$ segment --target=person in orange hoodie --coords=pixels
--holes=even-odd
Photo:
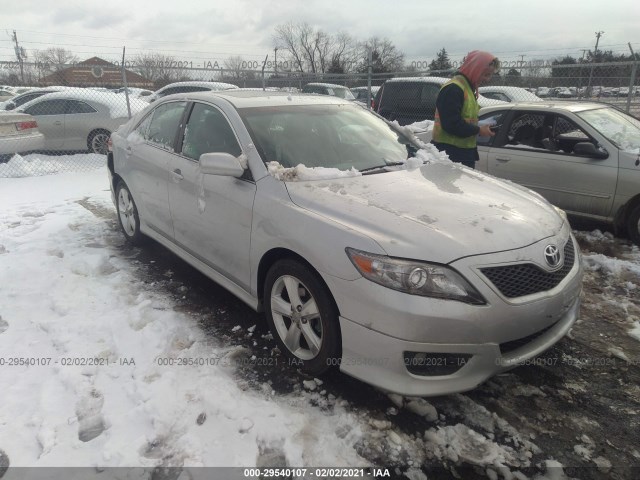
[[[499,69],[500,63],[497,57],[485,51],[474,50],[467,55],[458,71],[454,74],[453,78],[441,87],[436,102],[435,122],[433,130],[432,143],[441,151],[445,151],[452,161],[461,163],[471,168],[475,168],[475,162],[479,159],[476,141],[477,135],[486,136],[495,136],[489,125],[478,126],[478,87],[489,80]]]

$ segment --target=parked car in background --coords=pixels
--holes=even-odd
[[[355,97],[355,101],[367,106],[368,97],[370,100],[372,104],[377,93],[380,88],[379,86],[372,86],[370,96],[369,98],[369,88],[366,86],[361,86],[359,87],[354,87],[350,89],[352,93]]]
[[[373,109],[382,116],[391,121],[397,121],[401,126],[427,120],[434,120],[438,93],[443,84],[451,79],[443,77],[407,77],[405,78],[394,78],[386,81],[377,92],[374,102]],[[493,100],[480,95],[477,101],[481,107],[503,102],[499,100]]]
[[[349,88],[344,86],[334,84],[324,83],[309,83],[304,85],[302,89],[302,93],[313,93],[317,94],[333,96],[344,99],[349,100],[355,100],[355,97]]]
[[[151,103],[165,96],[178,93],[209,91],[219,91],[240,88],[237,86],[229,83],[219,82],[193,81],[185,81],[181,82],[177,82],[169,84],[161,88],[147,98],[150,103]]]
[[[308,374],[318,375],[334,367],[383,389],[406,395],[437,395],[471,389],[493,375],[516,366],[547,349],[563,337],[575,322],[579,310],[582,270],[578,247],[563,213],[529,191],[421,151],[417,143],[377,115],[351,102],[330,96],[231,90],[170,96],[150,105],[112,135],[112,149],[107,162],[117,217],[126,240],[136,244],[151,237],[239,297],[255,310],[263,310],[278,348]]]
[[[1,89],[3,90],[0,90],[0,101],[6,101],[10,99],[15,96],[15,93],[13,91],[5,89]]]
[[[59,92],[46,94],[24,104],[16,110],[32,115],[37,119],[40,131],[44,134],[45,143],[42,149],[56,151],[87,151],[103,154],[107,154],[107,142],[112,132],[129,119],[126,99],[124,95],[107,92],[99,92],[88,89],[74,89],[70,88]],[[138,99],[130,99],[130,106],[132,115],[143,109],[148,103]]]
[[[151,90],[133,87],[122,87],[117,89],[113,90],[114,93],[119,93],[124,94],[127,90],[130,97],[139,98],[143,100],[147,100],[155,93]]]
[[[479,93],[488,99],[504,101],[505,102],[530,102],[543,101],[541,98],[534,94],[523,88],[511,86],[483,86],[478,89]]]
[[[38,88],[31,89],[24,93],[15,96],[5,101],[0,103],[0,110],[12,110],[30,101],[48,93],[54,93],[71,87],[57,86],[52,87]]]
[[[10,112],[2,112],[0,115],[0,162],[7,162],[15,153],[26,153],[43,148],[44,143],[44,135],[39,132],[37,121],[33,116],[24,113]]]
[[[552,203],[571,214],[607,222],[627,231],[631,239],[640,245],[640,121],[608,105],[576,102],[512,104],[481,109],[480,121],[501,125],[499,132],[492,138],[478,137],[478,147],[480,158],[476,168],[496,176],[510,180],[536,191]]]
[[[542,86],[543,87],[538,87],[535,92],[538,97],[542,98],[546,98],[550,96],[550,89],[551,88]]]

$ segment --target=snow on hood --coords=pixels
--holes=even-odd
[[[564,221],[549,203],[517,186],[506,183],[449,161],[440,161],[423,165],[419,168],[317,182],[287,182],[286,187],[293,202],[298,205],[363,233],[376,241],[389,255],[448,263],[460,257],[523,247],[560,232]]]
[[[295,167],[285,168],[279,162],[272,161],[267,164],[269,174],[279,180],[290,182],[293,181],[298,181],[332,179],[346,177],[361,176],[360,172],[354,168],[346,171],[335,168],[317,167],[310,168],[300,164]]]

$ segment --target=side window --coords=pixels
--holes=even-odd
[[[210,105],[199,103],[195,103],[186,127],[182,149],[182,154],[197,161],[202,153],[217,152],[223,152],[238,157],[242,152],[231,127],[222,113],[216,108]]]
[[[43,95],[48,92],[44,92],[40,93],[35,93],[25,94],[21,96],[18,98],[11,99],[11,100],[16,106],[16,107],[21,105],[27,102],[35,99]]]
[[[31,115],[61,115],[65,113],[66,103],[65,99],[57,99],[55,100],[46,100],[38,103],[29,107],[24,112]]]
[[[507,132],[506,137],[501,138],[506,147],[525,148],[533,148],[544,149],[545,147],[542,141],[546,132],[549,128],[549,120],[544,113],[524,112],[516,114]]]
[[[435,109],[436,101],[440,89],[440,85],[430,84],[425,84],[422,88],[420,102],[423,107],[429,107]]]
[[[97,111],[90,105],[84,102],[79,101],[75,100],[67,100],[67,109],[66,113],[70,114],[83,113],[93,113]]]
[[[505,118],[506,112],[504,111],[499,111],[486,114],[479,117],[479,125],[487,124],[492,125],[496,125],[499,129],[494,137],[489,137],[477,136],[477,144],[482,145],[489,146],[493,144],[500,135],[500,130]]]
[[[186,102],[171,102],[161,105],[155,109],[150,123],[146,139],[165,148],[172,150],[176,136],[186,104]]]
[[[556,121],[554,134],[551,140],[556,151],[569,154],[573,154],[573,150],[576,144],[580,142],[592,142],[591,138],[576,124],[571,120],[562,116],[558,116]]]
[[[150,139],[148,135],[149,131],[149,126],[153,117],[153,113],[150,113],[142,120],[135,130],[135,131],[138,135],[146,140]]]

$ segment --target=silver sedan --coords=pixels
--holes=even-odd
[[[44,150],[53,151],[88,151],[101,154],[107,154],[107,142],[112,132],[129,120],[129,108],[133,115],[147,106],[147,102],[134,98],[130,98],[128,107],[126,96],[110,92],[102,92],[90,89],[69,88],[62,91],[43,95],[20,106],[16,111],[23,112],[36,117],[39,127],[45,138]]]
[[[108,157],[110,181],[120,224],[126,239],[136,245],[151,237],[264,314],[280,350],[297,366],[314,376],[338,366],[343,372],[388,391],[411,395],[437,395],[471,389],[495,374],[521,364],[552,346],[568,332],[578,316],[582,271],[578,247],[564,215],[539,196],[448,161],[372,113],[349,102],[329,96],[308,96],[274,92],[233,91],[172,95],[155,102],[112,135],[112,151]]]

